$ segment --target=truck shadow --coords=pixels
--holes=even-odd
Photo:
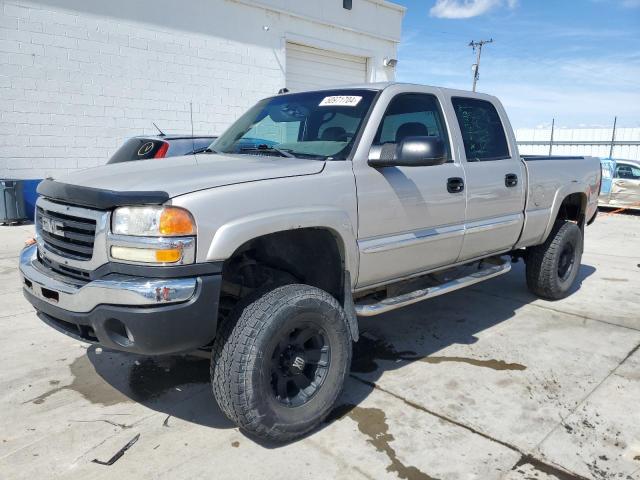
[[[433,356],[437,352],[453,344],[470,345],[477,342],[479,333],[512,318],[516,311],[538,298],[527,291],[522,265],[514,265],[512,272],[496,279],[380,316],[360,319],[361,338],[354,346],[351,374],[365,382],[348,382],[334,413],[329,416],[329,421],[342,416],[368,396],[372,389],[371,385],[386,372],[400,369],[414,362],[439,363],[450,361],[466,362],[476,366],[501,370],[521,370],[527,368],[507,358],[481,359]],[[125,398],[167,415],[163,421],[164,426],[170,427],[172,417],[208,427],[226,429],[235,427],[224,415],[214,400],[209,381],[209,359],[196,356],[146,357],[92,347],[88,349],[87,356],[97,374]],[[582,264],[574,290],[579,289],[582,282],[596,271],[594,267]],[[276,448],[280,445],[257,440],[265,448]]]

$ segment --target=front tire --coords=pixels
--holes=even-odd
[[[527,285],[531,292],[542,298],[556,300],[566,297],[574,283],[579,271],[583,248],[583,233],[576,223],[565,221],[556,224],[546,241],[542,244],[528,249],[526,261],[526,273]]]
[[[346,315],[339,303],[328,293],[309,285],[293,284],[276,288],[261,295],[257,295],[242,304],[225,320],[215,341],[212,356],[211,377],[214,395],[224,413],[241,428],[257,436],[278,441],[290,441],[307,433],[319,424],[330,411],[342,390],[351,360],[352,346]]]

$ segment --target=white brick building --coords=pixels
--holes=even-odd
[[[77,0],[0,0],[0,178],[44,178],[103,163],[127,137],[154,132],[153,121],[168,133],[190,133],[189,105],[192,101],[195,134],[218,134],[250,105],[286,86],[292,90],[322,85],[388,80],[394,77],[394,70],[383,65],[384,58],[396,58],[404,8],[383,0],[353,0],[352,10],[344,8],[343,0],[186,0],[180,1],[129,0],[89,1]]]

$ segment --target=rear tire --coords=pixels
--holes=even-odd
[[[576,223],[566,221],[557,222],[549,236],[543,244],[527,249],[526,268],[527,285],[530,291],[540,297],[551,300],[556,300],[566,297],[574,283],[580,268],[583,246],[583,233]]]
[[[257,436],[282,442],[292,440],[305,434],[318,425],[330,411],[342,390],[351,360],[352,346],[346,314],[336,299],[323,290],[303,284],[293,284],[276,288],[262,294],[258,294],[244,302],[225,320],[214,343],[212,355],[211,376],[214,395],[225,415],[241,428]]]

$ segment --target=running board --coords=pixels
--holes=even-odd
[[[454,279],[441,284],[392,297],[388,297],[376,303],[364,304],[356,304],[355,309],[358,316],[373,316],[381,314],[460,289],[507,273],[511,270],[511,262],[509,257],[495,257],[481,261],[478,270],[466,276]]]

